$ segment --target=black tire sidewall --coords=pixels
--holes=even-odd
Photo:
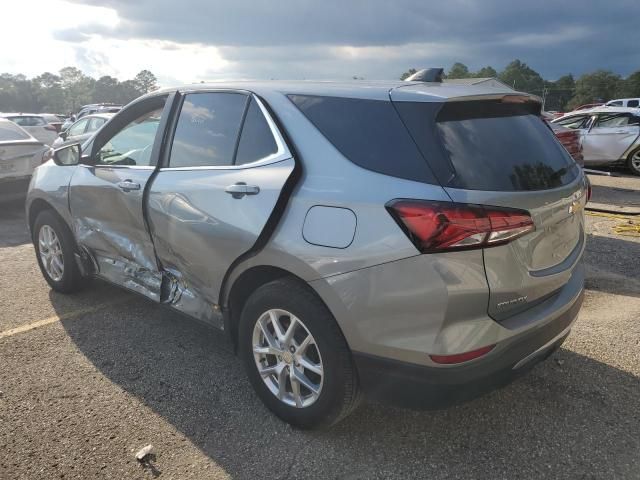
[[[317,299],[311,302],[309,296],[301,296],[286,290],[286,286],[276,281],[261,287],[252,294],[242,311],[239,328],[238,350],[249,379],[261,400],[279,417],[290,424],[302,428],[309,428],[329,426],[339,417],[342,411],[345,395],[345,388],[347,381],[344,362],[349,361],[346,344],[343,338],[336,338],[336,325],[327,324],[335,321],[326,307]],[[259,373],[254,359],[252,340],[254,325],[263,313],[276,308],[288,311],[300,319],[313,336],[321,355],[323,366],[323,383],[319,398],[310,406],[303,408],[297,408],[284,404],[266,386]]]
[[[35,248],[37,261],[43,275],[48,284],[55,290],[65,293],[69,293],[79,289],[80,275],[77,265],[75,264],[74,243],[71,233],[65,223],[54,213],[48,210],[46,210],[38,214],[34,223],[32,240]],[[62,279],[58,281],[53,280],[46,271],[42,262],[39,249],[39,232],[44,225],[47,225],[53,229],[60,243],[63,256],[64,267]]]

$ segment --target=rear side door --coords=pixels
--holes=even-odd
[[[97,274],[105,279],[143,294],[157,301],[160,297],[160,275],[156,261],[152,242],[147,229],[143,208],[146,187],[156,168],[165,123],[173,96],[152,97],[132,104],[97,134],[93,142],[84,164],[79,165],[73,175],[69,187],[69,200],[74,232],[78,243],[91,257]]]
[[[615,161],[621,158],[628,148],[633,144],[640,134],[640,129],[639,118],[629,113],[599,113],[596,118],[590,130],[585,135],[583,141],[583,153],[585,160],[600,161]]]
[[[221,319],[216,312],[221,286],[226,273],[236,260],[255,246],[260,236],[268,232],[265,228],[272,215],[286,183],[293,171],[295,163],[280,134],[262,102],[254,95],[241,91],[184,92],[173,136],[162,165],[149,190],[148,217],[158,259],[164,272],[163,301],[183,312],[218,326]]]

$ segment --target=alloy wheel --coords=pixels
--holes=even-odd
[[[255,363],[261,378],[272,394],[285,404],[298,408],[308,407],[318,399],[322,389],[324,375],[322,359],[314,337],[301,320],[289,312],[279,309],[270,309],[260,316],[253,329],[252,344]]]
[[[40,229],[38,237],[39,253],[43,266],[46,272],[52,280],[57,282],[62,280],[64,273],[64,262],[62,248],[58,237],[53,228],[48,225],[43,225]]]

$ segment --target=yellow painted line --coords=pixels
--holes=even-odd
[[[114,300],[81,309],[76,310],[59,315],[56,315],[45,319],[0,332],[0,339],[13,336],[22,333],[44,326],[90,313],[93,313],[107,307],[116,305],[132,299],[132,297],[121,297]]]

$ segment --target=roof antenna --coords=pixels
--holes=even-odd
[[[433,82],[442,83],[444,70],[443,68],[430,68],[428,69],[423,69],[418,71],[412,75],[406,78],[405,81],[429,82]]]

